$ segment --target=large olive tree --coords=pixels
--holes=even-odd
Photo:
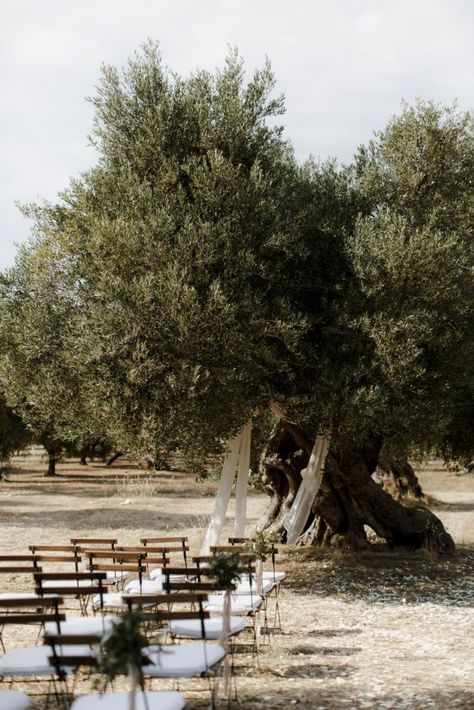
[[[272,121],[283,111],[283,100],[274,97],[274,80],[268,65],[246,82],[242,62],[232,53],[222,71],[178,78],[165,70],[155,46],[149,45],[120,72],[106,67],[94,102],[96,115],[92,138],[99,154],[97,166],[69,185],[58,204],[32,208],[40,240],[29,247],[32,260],[45,243],[54,245],[48,264],[56,264],[73,314],[73,327],[61,328],[61,360],[66,361],[88,417],[105,423],[115,446],[155,458],[157,449],[181,449],[193,460],[223,449],[226,438],[236,433],[252,413],[276,401],[285,412],[264,454],[262,484],[273,500],[266,522],[281,530],[282,520],[295,495],[316,431],[332,432],[332,445],[323,484],[314,507],[316,539],[364,544],[366,524],[391,543],[451,548],[452,542],[437,519],[425,509],[405,509],[371,479],[383,445],[388,457],[440,445],[452,429],[454,389],[463,386],[459,371],[467,352],[471,319],[472,252],[464,247],[471,228],[467,195],[449,175],[450,195],[440,190],[424,221],[405,194],[420,187],[410,175],[410,135],[402,129],[396,149],[387,150],[400,120],[413,123],[413,142],[426,140],[434,125],[442,138],[450,126],[466,176],[472,166],[472,134],[466,119],[422,107],[407,111],[357,157],[354,167],[339,169],[334,163],[297,165],[289,145]],[[457,227],[439,215],[455,193],[459,198]],[[443,324],[452,323],[455,334],[456,370]],[[434,155],[446,156],[450,149],[438,138]],[[431,176],[430,150],[425,168]],[[406,164],[394,161],[406,153]],[[71,400],[64,394],[65,411]]]

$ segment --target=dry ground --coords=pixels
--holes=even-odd
[[[360,556],[283,550],[278,564],[289,573],[281,594],[283,629],[262,652],[259,667],[249,671],[241,669],[238,676],[239,708],[284,708],[294,705],[322,710],[378,708],[414,710],[460,708],[474,708],[474,520],[474,475],[456,476],[433,463],[420,471],[423,489],[438,501],[436,510],[460,547],[454,560],[440,562],[422,553],[405,556],[384,551]],[[187,533],[197,551],[211,511],[216,483],[196,483],[191,475],[166,472],[154,478],[124,462],[108,470],[98,462],[83,468],[72,462],[61,463],[57,479],[43,478],[44,464],[37,456],[15,460],[15,468],[6,481],[0,482],[0,550],[4,552],[25,550],[29,543],[68,541],[71,536],[116,536],[124,543],[135,543],[143,534]],[[249,530],[266,505],[266,497],[252,491],[249,496]],[[3,589],[19,589],[21,577],[0,579]],[[207,707],[207,693],[190,699],[189,708]],[[193,686],[185,684],[182,689],[187,693]],[[45,707],[40,700],[34,707]]]

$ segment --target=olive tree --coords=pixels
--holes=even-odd
[[[452,540],[429,510],[402,507],[371,478],[384,448],[395,455],[440,445],[452,429],[455,398],[472,328],[472,251],[466,247],[472,227],[467,187],[472,165],[472,133],[468,119],[427,106],[408,109],[365,149],[360,151],[353,166],[339,168],[335,163],[299,165],[275,120],[283,111],[283,99],[274,96],[274,78],[268,65],[247,80],[241,60],[232,52],[221,72],[198,72],[184,80],[164,69],[157,48],[149,44],[121,71],[105,66],[94,104],[96,116],[91,139],[100,155],[96,166],[69,185],[58,204],[31,208],[40,238],[31,255],[47,243],[54,246],[48,262],[60,275],[74,318],[62,327],[60,359],[80,385],[81,405],[91,421],[104,423],[116,447],[154,458],[158,449],[182,449],[192,461],[223,450],[225,441],[255,412],[277,402],[285,412],[263,454],[261,484],[273,498],[265,524],[281,530],[283,517],[295,497],[316,432],[332,432],[332,444],[323,483],[314,505],[314,539],[364,544],[366,524],[390,543],[451,549]],[[74,402],[64,393],[64,428],[70,425]],[[412,176],[421,164],[415,145],[425,157],[425,181]],[[415,195],[431,185],[421,209]]]

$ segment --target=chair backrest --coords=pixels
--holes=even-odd
[[[97,550],[85,550],[89,561],[89,569],[95,571],[112,571],[116,573],[125,572],[131,572],[137,575],[141,587],[144,578],[149,567],[159,567],[164,568],[169,562],[169,558],[165,553],[161,553],[158,557],[152,553],[148,556],[148,551],[139,552],[135,552],[115,550],[111,551]]]
[[[172,545],[174,543],[179,543],[180,549],[182,553],[183,557],[184,565],[187,566],[187,552],[189,551],[188,536],[152,536],[140,538],[140,542],[145,546],[151,545],[162,544],[166,546]]]
[[[270,552],[272,567],[273,577],[275,581],[276,578],[276,556],[278,553],[278,549],[275,544],[276,543],[271,543],[271,548]],[[252,538],[247,537],[229,537],[228,541],[232,547],[237,546],[244,545]]]
[[[228,545],[218,545],[210,546],[210,550],[211,554],[216,555],[222,552],[226,552],[234,554],[243,553],[245,554],[245,549],[243,545],[239,545],[235,544],[235,545],[230,544]]]
[[[62,634],[59,631],[55,634],[45,634],[43,638],[44,645],[50,646],[51,650],[51,654],[48,658],[49,663],[54,668],[57,675],[60,679],[65,679],[66,675],[65,669],[76,668],[83,666],[94,668],[98,666],[98,660],[96,655],[92,652],[89,654],[84,653],[82,649],[86,645],[93,646],[100,643],[101,636],[94,634],[82,635]],[[81,646],[81,653],[79,654],[73,652],[76,646]]]
[[[166,577],[163,586],[164,590],[168,593],[180,592],[201,593],[207,593],[221,591],[221,586],[214,581],[203,581],[198,579],[194,581],[189,581],[175,582],[171,581],[169,577]],[[235,585],[232,585],[231,589],[235,589]]]
[[[104,584],[107,576],[105,572],[95,571],[91,570],[87,572],[52,572],[48,573],[40,572],[34,572],[35,587],[35,591],[38,596],[43,598],[53,591],[62,597],[88,597],[94,595],[98,595],[100,599],[99,605],[102,610],[103,606],[103,597],[108,588]],[[53,588],[44,585],[44,582],[56,582]],[[90,582],[87,584],[81,584],[81,582]]]
[[[221,590],[222,586],[218,585],[215,580],[216,576],[215,572],[210,567],[206,566],[206,562],[212,561],[216,558],[213,556],[203,556],[195,558],[200,562],[194,567],[171,567],[163,568],[162,573],[164,579],[163,584],[164,590],[169,592],[188,589],[188,584],[197,591],[214,591]],[[236,573],[242,576],[248,576],[251,594],[254,583],[255,566],[253,558],[250,560],[242,560],[240,565],[236,569]],[[188,576],[188,581],[176,582],[171,580],[171,576]],[[233,583],[230,587],[231,590],[236,589]],[[191,581],[190,577],[195,577],[195,579]]]
[[[168,622],[173,620],[177,621],[188,620],[199,620],[201,628],[201,637],[205,640],[205,619],[210,618],[210,613],[204,609],[203,604],[209,599],[207,594],[193,591],[185,593],[138,594],[132,593],[122,594],[122,598],[127,604],[130,611],[133,608],[137,609],[146,608],[147,611],[142,612],[143,617],[143,621],[148,621],[162,623]],[[155,607],[153,611],[149,611],[150,606]],[[156,609],[157,606],[166,608],[162,608]],[[185,605],[184,610],[181,605]],[[177,604],[180,608],[176,609]]]
[[[78,537],[76,538],[71,538],[70,540],[72,544],[78,546],[82,548],[85,547],[89,548],[98,545],[102,547],[110,546],[112,550],[118,542],[118,538],[108,538],[86,537]]]
[[[150,566],[146,560],[151,557],[154,561],[160,557],[162,558],[157,564],[162,567],[169,563],[169,554],[176,552],[182,553],[182,548],[174,546],[160,546],[156,545],[150,546],[140,546],[122,546],[115,548],[117,551],[126,552],[137,555],[144,555],[146,566]]]
[[[27,574],[29,575],[36,571],[40,571],[39,561],[35,555],[29,554],[5,554],[0,556],[0,574]]]
[[[32,597],[12,597],[0,600],[0,609],[4,610],[8,610],[7,613],[0,613],[0,626],[11,624],[19,624],[44,623],[53,621],[57,624],[58,632],[60,629],[60,622],[65,620],[65,614],[59,612],[59,608],[63,601],[62,597],[56,595],[45,597],[38,596]]]
[[[28,546],[28,548],[33,556],[34,555],[36,559],[44,563],[72,563],[76,572],[79,570],[79,564],[81,560],[79,547],[72,544],[59,545],[53,544],[45,544],[35,545],[37,544]]]
[[[165,544],[178,542],[182,545],[188,545],[188,536],[151,536],[147,537],[140,538],[140,542],[144,545],[151,543],[161,543]]]

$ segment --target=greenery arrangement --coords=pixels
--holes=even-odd
[[[277,541],[278,541],[278,536],[274,534],[259,530],[254,532],[251,538],[244,545],[246,551],[254,555],[258,560],[265,561],[272,552]]]
[[[105,682],[103,688],[111,681],[120,675],[129,676],[132,680],[132,694],[138,686],[143,689],[143,672],[142,667],[150,662],[144,651],[148,643],[141,630],[144,618],[143,613],[138,611],[129,611],[123,615],[118,623],[113,625],[112,629],[102,638],[100,646],[96,653],[98,673],[102,676]]]
[[[238,554],[234,553],[231,554],[223,552],[219,552],[214,558],[209,561],[209,570],[210,572],[221,589],[228,590],[233,589],[235,583],[240,581],[241,575],[239,568],[241,568],[242,564]]]

